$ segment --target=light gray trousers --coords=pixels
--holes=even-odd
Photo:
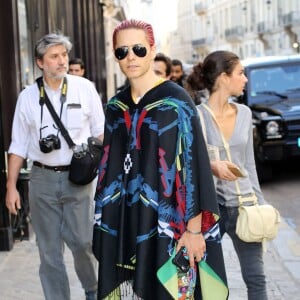
[[[70,287],[63,256],[64,250],[64,242],[69,247],[73,255],[75,269],[84,290],[87,291],[93,291],[97,289],[96,260],[92,253],[93,202],[94,190],[94,183],[83,186],[78,186],[71,183],[68,179],[68,172],[56,172],[33,166],[31,173],[29,188],[29,202],[33,228],[37,238],[37,242],[41,261],[39,272],[41,282],[46,300],[70,300]]]

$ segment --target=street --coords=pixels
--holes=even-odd
[[[299,172],[300,161],[295,161],[297,160],[284,163],[274,167],[274,178],[270,182],[262,183],[261,186],[265,199],[268,202],[278,209],[280,213],[282,218],[295,230],[300,234],[300,217],[299,219],[300,211],[300,170]]]

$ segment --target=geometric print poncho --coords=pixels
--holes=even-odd
[[[227,299],[226,278],[217,222],[219,214],[210,166],[196,108],[184,89],[170,81],[165,81],[147,92],[137,105],[132,100],[129,86],[110,100],[107,105],[102,159],[100,164],[95,201],[95,219],[93,243],[93,251],[99,262],[98,295],[100,300],[112,293],[121,283],[131,280],[135,294],[142,299],[177,299],[177,271],[171,260],[175,253],[176,241],[181,237],[189,220],[202,212],[203,216],[202,230],[207,231],[207,249],[206,261],[199,264],[201,281],[196,286],[195,299],[210,299]],[[216,298],[206,292],[215,292]],[[217,289],[220,293],[216,294]]]

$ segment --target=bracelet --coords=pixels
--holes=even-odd
[[[198,235],[202,234],[201,230],[199,231],[192,231],[187,228],[186,227],[186,232],[191,234]]]

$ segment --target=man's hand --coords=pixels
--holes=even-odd
[[[20,170],[23,164],[24,158],[20,156],[14,154],[10,154],[8,162],[8,173],[7,184],[6,201],[6,205],[8,209],[11,214],[17,215],[17,210],[21,208],[20,197],[19,193],[16,186]]]
[[[187,225],[186,230],[178,241],[177,248],[177,253],[182,246],[186,248],[189,259],[190,267],[194,268],[195,262],[199,262],[204,256],[206,251],[206,243],[204,238],[201,232],[202,214],[201,212],[200,214],[196,216],[189,220]]]
[[[20,209],[21,209],[21,205],[19,192],[17,191],[16,187],[11,187],[7,189],[6,198],[6,205],[8,209],[11,214],[17,215],[17,210]]]
[[[206,243],[204,238],[202,234],[193,234],[188,231],[184,232],[182,236],[178,242],[177,249],[177,253],[182,246],[186,248],[189,259],[190,267],[193,268],[195,264],[195,261],[198,262],[204,257],[206,249]]]

